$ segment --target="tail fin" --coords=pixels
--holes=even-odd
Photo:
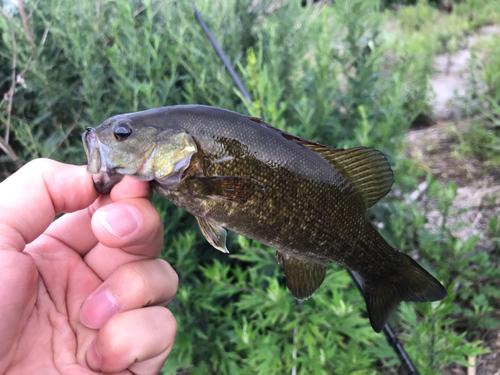
[[[374,286],[367,285],[363,281],[364,296],[371,325],[376,332],[380,332],[393,310],[401,301],[422,302],[427,302],[441,300],[447,297],[447,291],[439,282],[410,257],[403,253],[399,253],[404,257],[403,264],[397,272],[389,277],[378,285]]]

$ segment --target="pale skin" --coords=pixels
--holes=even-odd
[[[101,197],[94,189],[91,176],[84,167],[71,166],[40,158],[28,164],[0,184],[0,374],[158,374],[173,346],[177,326],[173,315],[165,307],[173,298],[177,290],[178,280],[176,273],[167,262],[156,258],[161,249],[163,241],[163,228],[159,215],[148,199],[151,193],[148,184],[126,177],[107,195]],[[63,212],[68,214],[54,221],[55,215]]]

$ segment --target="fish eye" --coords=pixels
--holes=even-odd
[[[132,130],[131,126],[127,123],[122,123],[118,125],[117,125],[114,130],[114,136],[117,141],[121,141],[126,139],[132,134]]]

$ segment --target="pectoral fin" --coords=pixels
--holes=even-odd
[[[224,253],[229,253],[226,247],[226,238],[227,232],[223,227],[216,223],[207,219],[196,217],[201,230],[203,234],[209,243],[214,247],[220,251]]]
[[[243,203],[247,201],[255,195],[264,191],[263,187],[259,184],[257,180],[250,178],[227,176],[215,176],[209,177],[199,176],[193,178],[193,186],[194,184],[196,194],[211,199],[229,202],[234,202]]]
[[[322,283],[325,277],[328,266],[328,262],[320,262],[301,259],[286,255],[287,254],[279,254],[283,262],[283,268],[287,283],[287,287],[295,298],[301,300],[306,299],[313,295],[314,293]]]

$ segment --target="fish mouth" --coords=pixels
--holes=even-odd
[[[107,163],[110,147],[105,145],[99,141],[98,137],[94,128],[87,128],[85,132],[82,135],[82,140],[88,161],[87,167],[87,171],[93,174],[93,180],[95,189],[101,194],[108,194],[115,185],[122,180],[123,174],[116,172],[116,168],[108,168]]]

